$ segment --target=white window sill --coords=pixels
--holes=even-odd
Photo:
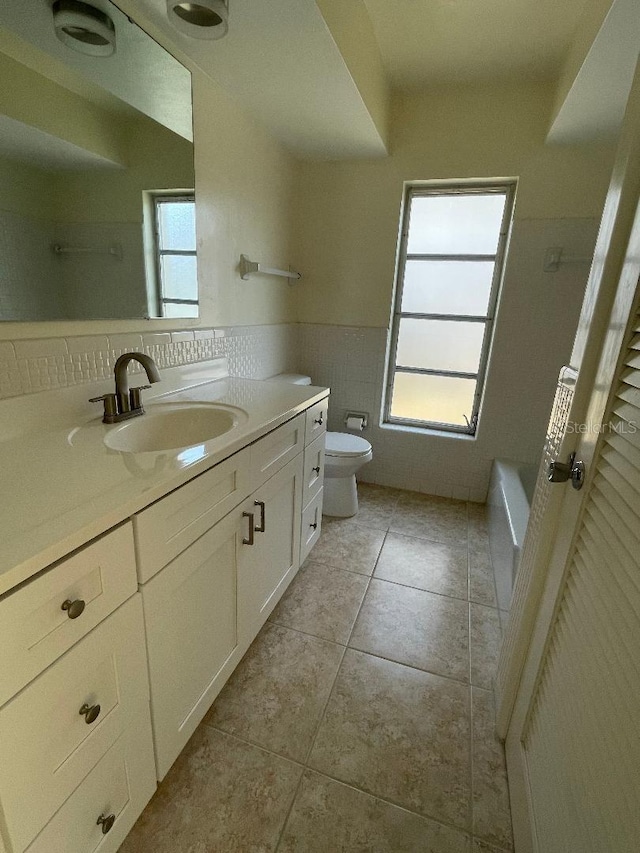
[[[428,427],[421,427],[397,424],[389,423],[381,423],[379,429],[408,434],[450,439],[468,441],[475,441],[478,436],[444,430],[440,430]]]

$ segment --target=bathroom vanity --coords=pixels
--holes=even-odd
[[[0,564],[0,822],[1,853],[80,853],[116,851],[274,607],[320,535],[323,487],[323,454],[328,389],[224,378],[181,389],[178,375],[175,393],[150,403],[146,417],[153,417],[155,406],[226,406],[245,413],[232,430],[208,442],[174,451],[152,452],[113,451],[106,442],[113,428],[94,421],[0,443],[0,464],[23,472],[6,497],[0,522],[5,541]]]

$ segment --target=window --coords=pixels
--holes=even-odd
[[[464,433],[474,435],[476,430],[507,235],[513,206],[514,184],[468,186],[408,187],[405,199],[386,393],[385,422]]]
[[[195,199],[193,194],[171,195],[153,194],[154,223],[155,227],[156,278],[158,293],[158,306],[160,316],[173,318],[198,316],[198,298],[195,221]]]

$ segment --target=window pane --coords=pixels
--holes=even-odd
[[[160,246],[161,250],[196,251],[195,224],[195,202],[175,202],[158,202],[158,219]]]
[[[167,298],[198,300],[196,256],[162,255],[161,262],[162,295]]]
[[[199,316],[198,305],[186,304],[164,303],[163,308],[164,313],[163,316],[170,318],[194,318]]]
[[[407,250],[408,254],[496,254],[506,197],[502,192],[489,194],[414,196],[411,202]]]
[[[396,360],[396,365],[402,366],[472,373],[477,373],[479,367],[485,324],[480,322],[472,323],[461,321],[445,321],[402,318],[400,322]]]
[[[465,416],[471,420],[476,380],[424,375],[395,373],[391,412],[393,418],[425,421],[436,423],[466,426]]]
[[[414,261],[406,261],[401,311],[415,313],[446,314],[485,316],[488,309],[494,266],[494,262]]]

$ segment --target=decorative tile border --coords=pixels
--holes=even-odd
[[[298,338],[296,327],[287,324],[269,326],[233,327],[152,333],[137,333],[22,340],[0,342],[0,399],[8,398],[111,378],[113,365],[118,356],[127,351],[145,352],[153,357],[160,369],[207,360],[221,356],[229,358],[230,375],[262,379],[279,372],[295,370]],[[141,370],[132,365],[131,371]]]

